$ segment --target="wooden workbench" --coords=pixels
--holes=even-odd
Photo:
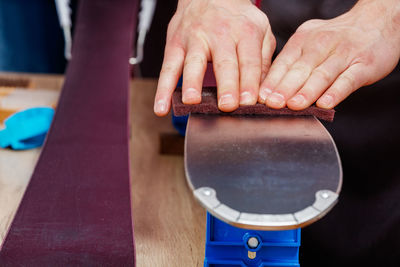
[[[138,79],[131,82],[131,118],[132,132],[130,148],[131,153],[132,205],[136,250],[136,266],[202,266],[204,257],[205,227],[205,210],[194,200],[185,180],[182,156],[162,155],[159,152],[160,133],[174,132],[170,117],[158,118],[152,112],[156,81]],[[40,149],[18,152],[0,149],[0,242],[4,239],[5,235],[20,202],[40,153]],[[63,76],[57,75],[37,75],[0,73],[0,77],[26,77],[32,80],[33,87],[60,90],[63,80]]]

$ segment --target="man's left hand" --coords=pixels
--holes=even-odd
[[[303,110],[315,102],[319,107],[329,109],[335,106],[360,87],[371,84],[385,77],[394,69],[400,59],[400,1],[396,0],[379,1],[375,0],[361,0],[352,10],[336,18],[329,20],[310,20],[301,25],[285,46],[273,63],[267,76],[261,85],[259,95],[259,102],[266,103],[269,107],[278,109],[286,106],[294,110]],[[377,101],[385,101],[377,96]]]

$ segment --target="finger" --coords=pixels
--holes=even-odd
[[[329,56],[329,50],[326,50],[321,53],[314,51],[304,51],[304,54],[293,64],[277,86],[275,90],[267,97],[266,103],[269,107],[278,109],[282,108],[286,105],[286,101],[294,95],[304,84],[309,77],[312,71],[320,64]]]
[[[271,66],[267,75],[265,79],[262,83],[260,87],[259,98],[259,103],[265,103],[267,97],[278,84],[284,75],[289,69],[294,62],[301,56],[302,50],[299,41],[291,38],[274,61]]]
[[[204,75],[207,67],[207,59],[209,56],[208,48],[207,50],[200,40],[193,40],[188,43],[187,52],[184,64],[183,75],[182,98],[182,102],[186,104],[197,104],[201,102],[201,93]]]
[[[171,45],[167,44],[165,49],[163,65],[162,66],[158,83],[155,99],[154,109],[154,113],[159,116],[164,116],[168,114],[170,107],[172,93],[175,89],[179,78],[181,74],[184,58],[185,53],[182,47],[175,45]]]
[[[238,43],[237,50],[239,64],[240,86],[239,90],[240,92],[240,105],[253,105],[257,102],[259,83],[260,85],[261,71],[261,40],[257,40],[255,37],[251,42],[248,38],[244,38]]]
[[[213,66],[217,84],[218,92],[218,106],[221,111],[228,112],[232,111],[238,108],[239,104],[239,98],[238,100],[239,90],[239,72],[235,41],[228,39],[223,40],[221,39],[219,44],[214,46],[211,51],[213,62]]]
[[[313,70],[310,76],[302,88],[295,96],[291,98],[287,101],[287,105],[290,109],[295,110],[300,110],[304,109],[308,107],[316,101],[348,66],[346,61],[344,57],[337,54],[333,54],[324,62],[319,66]]]
[[[269,27],[269,29],[265,35],[263,40],[262,49],[262,58],[261,77],[261,81],[264,81],[265,77],[266,77],[270,67],[273,54],[276,48],[276,40],[272,33],[271,29]]]
[[[367,83],[369,75],[367,70],[365,66],[361,62],[356,64],[352,65],[340,75],[325,93],[319,98],[317,102],[317,106],[322,108],[329,109],[333,108],[342,101],[353,92],[359,88]]]

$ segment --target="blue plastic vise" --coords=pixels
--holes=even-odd
[[[300,229],[277,231],[259,231],[243,229],[232,226],[222,221],[207,213],[207,222],[206,243],[204,267],[225,267],[229,266],[236,267],[243,267],[247,266],[256,267],[288,267],[286,266],[296,267],[300,266],[298,261],[300,241]]]
[[[176,130],[178,131],[180,135],[185,136],[188,119],[189,115],[183,116],[175,116],[172,110],[172,123]],[[177,87],[181,87],[182,85],[183,79],[181,76],[178,82]]]
[[[0,147],[5,148],[9,147],[15,150],[22,150],[35,148],[41,146],[44,141],[51,124],[54,114],[54,109],[49,107],[38,107],[24,110],[16,113],[7,118],[4,123],[6,129],[0,130]]]
[[[180,135],[185,136],[186,128],[189,115],[183,116],[175,116],[172,110],[172,123],[175,128],[179,133]]]

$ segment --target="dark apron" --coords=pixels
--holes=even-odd
[[[398,65],[395,70],[386,78],[375,84],[358,90],[336,108],[337,112],[334,122],[325,124],[336,142],[343,163],[344,183],[339,202],[327,216],[303,230],[302,237],[302,247],[300,251],[300,261],[303,266],[399,266],[400,258],[400,122],[400,69]],[[324,19],[332,18],[349,10],[356,1],[334,0],[288,0],[284,1],[264,0],[262,6],[270,20],[274,34],[277,38],[278,52],[300,24],[307,20],[315,18]],[[382,102],[375,102],[379,97]]]

